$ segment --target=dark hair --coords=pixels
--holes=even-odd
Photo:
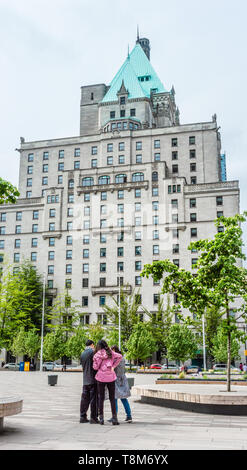
[[[87,340],[86,342],[86,346],[90,346],[90,345],[94,344],[94,341],[90,340]]]
[[[118,346],[116,345],[114,345],[114,347],[113,345],[111,349],[117,353],[123,355],[121,351],[120,351]]]
[[[95,352],[96,354],[99,350],[104,349],[105,349],[106,352],[109,358],[113,357],[112,356],[112,352],[105,340],[99,340],[96,347]]]

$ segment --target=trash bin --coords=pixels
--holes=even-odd
[[[130,390],[132,387],[133,385],[134,387],[134,377],[128,377],[128,379]]]
[[[55,386],[57,384],[57,380],[58,376],[56,375],[48,375],[48,385],[53,386]]]
[[[19,371],[24,371],[24,362],[20,362],[19,369]]]

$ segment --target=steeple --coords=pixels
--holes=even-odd
[[[137,26],[137,37],[136,44],[140,44],[145,53],[149,60],[150,60],[150,44],[148,39],[146,38],[140,38],[139,35],[139,26]]]

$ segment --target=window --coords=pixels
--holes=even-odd
[[[67,289],[71,289],[72,287],[72,280],[70,279],[65,279],[65,288]]]
[[[62,184],[63,182],[63,176],[62,175],[58,175],[58,184]]]
[[[118,160],[119,164],[124,164],[125,162],[125,156],[123,155],[119,155]]]
[[[173,244],[172,249],[172,253],[175,254],[179,253],[179,244]]]
[[[160,153],[155,153],[154,156],[154,161],[160,161]]]
[[[110,182],[110,176],[106,175],[102,176],[101,175],[98,179],[98,184],[100,185],[105,184],[109,184]]]
[[[160,140],[154,140],[154,148],[160,148]]]
[[[48,171],[48,164],[43,164],[42,170],[43,168],[43,173],[47,173]]]
[[[59,150],[59,159],[63,159],[64,157],[64,150]]]
[[[96,155],[97,153],[97,146],[92,146],[91,149],[91,155]]]
[[[111,156],[109,157],[107,157],[107,165],[113,165],[113,157]]]
[[[121,233],[120,231],[117,235],[117,241],[120,242],[124,241],[124,232],[121,231]]]
[[[132,182],[137,182],[144,181],[144,174],[139,172],[140,173],[136,173],[132,174]]]
[[[39,217],[39,212],[40,211],[36,210],[34,211],[33,212],[33,219],[38,219]]]
[[[48,265],[48,274],[54,274],[54,265]]]
[[[124,213],[124,204],[118,204],[117,207],[117,212],[120,213]]]
[[[136,110],[137,109],[133,108],[131,109],[130,110],[130,116],[132,117],[136,116]]]
[[[101,200],[107,200],[107,192],[101,192]]]
[[[223,211],[217,211],[217,218],[224,216],[223,215]]]
[[[37,261],[37,253],[35,252],[31,252],[31,261],[35,261],[33,262]]]
[[[159,221],[159,219],[158,215],[154,215],[156,216],[153,216],[153,223],[154,225],[158,225]]]
[[[179,259],[173,259],[173,264],[177,266],[178,268],[179,266]]]
[[[55,223],[53,222],[54,223],[49,223],[49,231],[55,231]]]
[[[140,198],[141,196],[141,189],[137,188],[139,189],[135,189],[135,198]]]
[[[74,169],[80,169],[80,161],[74,161]]]
[[[126,103],[126,99],[125,96],[121,96],[120,99],[120,104],[123,105]]]
[[[73,208],[69,207],[67,210],[67,215],[68,217],[72,217],[73,215]],[[84,208],[84,212],[85,210],[87,208]]]
[[[136,150],[142,150],[142,142],[138,141],[137,143],[136,141]]]
[[[141,276],[135,276],[135,284],[136,286],[140,286],[141,284]]]
[[[172,172],[173,174],[178,173],[178,165],[172,165]]]
[[[94,183],[93,177],[84,177],[82,180],[82,186],[92,186]]]
[[[179,238],[179,230],[177,229],[172,229],[172,236],[175,240],[175,238]]]
[[[100,306],[105,305],[106,296],[100,296],[99,299],[99,304]]]
[[[32,178],[27,178],[27,187],[31,187],[32,185]]]
[[[74,203],[74,194],[70,193],[72,194],[68,194],[68,203]]]
[[[88,306],[88,296],[83,296],[82,299],[82,307],[84,307]]]
[[[107,152],[113,152],[113,145],[114,144],[111,143],[107,144]]]
[[[223,196],[217,196],[216,199],[216,205],[219,206],[223,205]]]
[[[178,207],[178,200],[176,199],[172,199],[171,202],[172,209],[177,209]]]
[[[15,233],[21,233],[21,225],[16,225],[15,229]],[[4,228],[4,231],[0,232],[3,233],[5,234],[5,228],[6,227],[1,227],[3,230]]]
[[[106,248],[104,247],[105,248],[100,248],[100,257],[106,257]]]
[[[136,155],[136,163],[142,163],[142,156],[143,155],[140,154]]]
[[[124,256],[124,248],[122,247],[118,247],[117,250],[117,256],[121,257]]]
[[[106,285],[106,278],[104,277],[100,277],[99,283],[100,281],[100,287],[105,287]]]
[[[32,191],[27,191],[26,194],[26,198],[31,198],[32,196]]]
[[[33,162],[34,158],[34,154],[28,154],[28,162]]]
[[[141,224],[141,217],[135,217],[135,226],[140,226]]]
[[[159,255],[159,245],[153,245],[153,254],[155,255]]]
[[[54,260],[55,258],[55,252],[53,251],[48,251],[48,260]]]
[[[124,190],[118,190],[118,199],[124,199]]]
[[[0,216],[0,220],[1,222],[5,222],[6,220],[6,213],[1,213]]]
[[[190,152],[190,158],[195,158],[196,156],[196,150],[195,149],[191,149]]]
[[[0,240],[0,249],[4,249],[5,245],[5,241],[4,240]],[[20,240],[15,240],[15,248],[19,248],[20,246]],[[17,246],[16,242],[19,242],[19,246]]]
[[[48,289],[53,289],[54,281],[53,280],[49,280],[47,281],[48,287]]]
[[[190,171],[192,172],[196,171],[196,163],[190,163]]]
[[[33,166],[28,166],[27,169],[27,174],[32,174],[33,172]]]
[[[192,176],[194,177],[191,177],[191,184],[196,184],[197,183],[197,179],[196,176]]]
[[[43,153],[43,160],[48,160],[49,158],[49,153],[50,152],[46,151],[44,152]]]
[[[117,221],[117,226],[119,227],[123,227],[124,225],[124,218],[118,218]]]
[[[127,175],[125,174],[119,174],[115,176],[115,183],[119,184],[127,182]]]
[[[72,236],[67,236],[66,239],[66,244],[68,245],[72,245],[72,241],[73,242]]]
[[[15,239],[15,245],[14,243],[15,248],[20,248],[21,246],[21,240],[19,239]],[[0,244],[0,248],[3,249],[4,249],[4,241],[1,241]]]
[[[80,155],[80,148],[75,148],[74,151],[74,155],[75,157],[79,157]]]
[[[42,185],[48,185],[48,177],[42,177]]]
[[[19,262],[20,260],[20,253],[14,253],[14,262]]]
[[[100,236],[100,243],[106,243],[107,242],[107,238],[106,234],[101,233]]]
[[[136,203],[135,204],[135,211],[137,212],[141,211],[141,204],[142,203],[138,202]]]
[[[191,262],[191,266],[194,267],[195,267],[198,261],[198,258],[192,258]]]
[[[140,231],[136,231],[135,234],[135,240],[141,240],[141,232]]]
[[[172,138],[171,141],[171,146],[173,147],[177,147],[178,143],[178,139],[176,138]]]
[[[80,321],[81,325],[89,325],[90,323],[90,315],[86,314],[88,315],[82,315]]]
[[[66,250],[66,259],[72,259],[72,250]]]
[[[72,272],[72,264],[66,264],[66,274],[71,274]]]
[[[89,282],[88,278],[83,278],[82,281],[82,287],[84,288],[88,288],[89,283],[88,280]]]
[[[178,160],[178,152],[177,151],[173,151],[172,154],[172,160]]]
[[[191,228],[191,237],[197,237],[197,228]]]
[[[100,222],[100,227],[102,228],[106,228],[107,226],[107,220],[105,219],[101,219]]]
[[[125,117],[125,110],[120,110],[120,117]]]
[[[190,200],[190,208],[195,208],[196,206],[196,200],[197,199],[193,198],[191,199]]]
[[[74,189],[74,179],[69,179],[68,182],[68,188],[72,189],[73,187]]]
[[[154,304],[158,304],[159,302],[160,294],[153,294],[153,302]]]
[[[159,195],[158,192],[159,194],[158,187],[152,187],[152,196],[158,196]]]
[[[124,271],[124,263],[122,262],[118,262],[117,265],[117,271],[120,272]]]
[[[84,220],[83,224],[83,228],[84,230],[88,230],[90,227],[90,220]]]
[[[84,214],[85,216],[89,216],[90,214],[90,206],[85,206],[84,209]],[[68,211],[71,210],[73,209],[68,209]],[[103,207],[107,207],[105,206],[100,206]],[[70,214],[70,215],[74,215],[72,214],[74,213]]]
[[[193,222],[197,221],[197,214],[195,213],[190,213],[190,221]]]
[[[177,223],[178,221],[178,214],[172,214],[172,223]]]
[[[140,246],[135,246],[135,256],[140,256],[142,253],[142,247]]]
[[[96,168],[97,166],[97,159],[91,159],[91,168]]]
[[[154,171],[156,172],[152,172],[152,181],[158,181],[158,172]]]
[[[189,136],[189,145],[194,145],[195,143],[195,136]]]
[[[219,233],[224,232],[224,226],[221,226],[217,227],[217,232]]]
[[[55,238],[54,237],[50,237],[49,240],[49,246],[55,246]]]
[[[90,193],[84,193],[84,202],[89,202],[90,200]]]
[[[159,239],[159,231],[157,230],[153,230],[153,239]]]
[[[114,119],[115,117],[115,111],[110,111],[110,119]]]

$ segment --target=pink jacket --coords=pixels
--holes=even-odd
[[[101,349],[94,355],[93,360],[93,368],[98,371],[95,377],[97,381],[102,382],[112,382],[116,380],[116,375],[112,368],[115,368],[120,362],[122,358],[122,355],[112,351],[112,356],[113,357],[109,358],[105,350]]]

